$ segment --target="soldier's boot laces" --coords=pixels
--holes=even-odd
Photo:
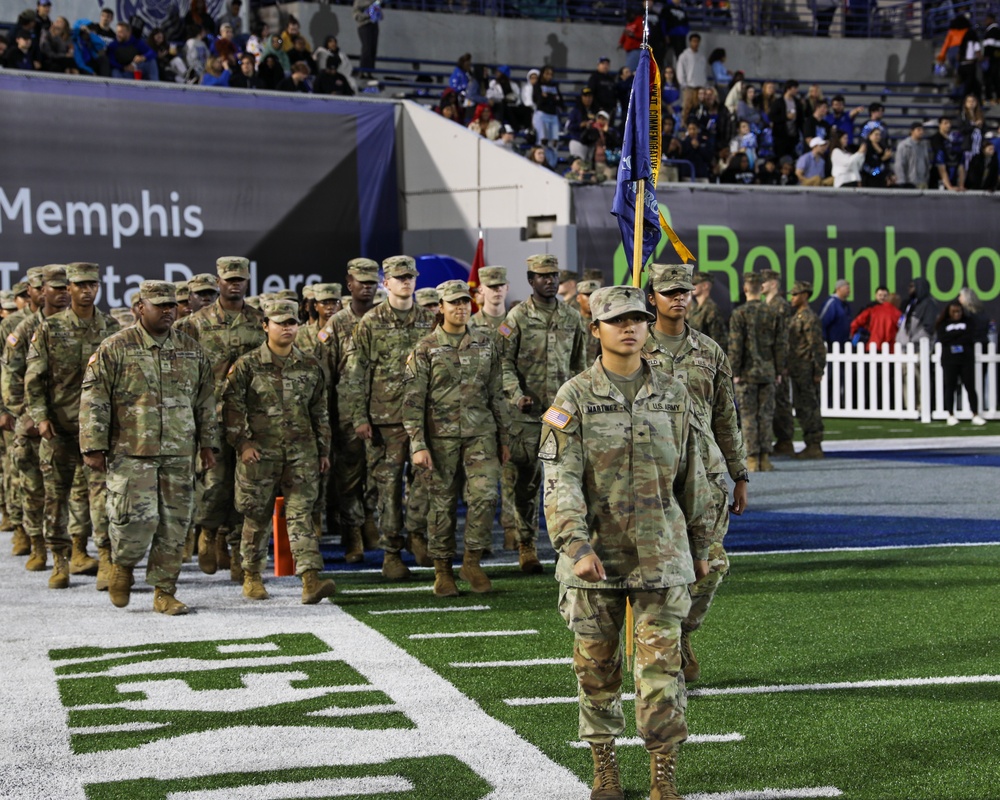
[[[359,526],[353,526],[345,529],[344,537],[345,555],[345,561],[350,564],[359,563],[364,560],[364,550],[362,528]]]
[[[492,584],[489,578],[482,569],[480,565],[482,550],[466,550],[463,557],[463,561],[459,576],[462,580],[469,582],[471,590],[476,593],[486,593],[492,591]]]
[[[825,458],[825,455],[820,444],[813,443],[808,445],[801,451],[794,456],[798,459],[811,460],[816,459],[816,460]]]
[[[623,800],[624,796],[621,784],[619,766],[617,760],[614,742],[600,744],[591,744],[594,769],[594,780],[590,800]]]
[[[747,466],[748,472],[760,472],[759,461],[758,456],[754,455],[750,455],[747,459]]]
[[[773,451],[773,455],[778,456],[794,456],[795,454],[794,446],[791,440],[781,440],[775,443]]]
[[[201,527],[198,545],[198,559],[199,567],[204,574],[215,574],[218,568],[216,538],[217,540],[217,530],[211,530]]]
[[[452,597],[459,596],[459,592],[455,581],[451,559],[434,559],[435,579],[433,590],[433,594],[438,597]]]
[[[17,525],[14,529],[12,541],[12,554],[15,556],[25,556],[31,553],[31,540],[25,532],[22,525]]]
[[[681,647],[682,667],[684,676],[686,682],[695,682],[699,680],[700,676],[700,665],[693,651],[691,643],[691,631],[682,631],[681,640]]]
[[[228,555],[230,576],[232,582],[239,584],[243,584],[244,580],[244,570],[242,564],[241,550],[239,544],[235,544],[230,547],[229,557]]]
[[[407,566],[403,562],[399,553],[385,552],[381,572],[386,579],[394,581],[401,581],[410,578],[410,572]]]
[[[363,545],[365,550],[373,550],[378,549],[379,543],[379,531],[373,514],[367,512],[362,530],[362,537]]]
[[[410,535],[409,549],[413,553],[417,566],[426,567],[434,566],[434,561],[428,553],[426,536],[414,533]]]
[[[223,570],[230,569],[231,565],[231,561],[228,542],[227,540],[228,530],[219,529],[215,538],[216,548],[216,560],[217,568]]]
[[[301,577],[302,583],[302,604],[318,604],[322,599],[330,597],[336,592],[336,583],[332,580],[319,578],[318,570],[308,570],[303,572]]]
[[[650,753],[651,790],[649,800],[683,800],[676,787],[676,769],[678,750],[676,746],[669,754]]]
[[[109,586],[113,566],[111,558],[111,546],[107,545],[98,548],[98,569],[96,583],[96,591],[107,591]]]
[[[759,457],[759,471],[764,472],[768,472],[773,471],[773,465],[770,459],[770,454],[765,453],[761,453]]]
[[[189,607],[175,598],[173,592],[157,588],[154,591],[153,609],[158,613],[170,616],[183,615],[189,613]]]
[[[95,575],[99,568],[99,562],[87,553],[86,544],[87,540],[82,537],[72,537],[72,550],[70,560],[70,574]]]
[[[260,572],[252,572],[246,571],[244,577],[242,592],[244,597],[254,600],[265,600],[270,599],[270,595],[265,589]]]
[[[51,589],[64,589],[69,588],[71,567],[70,562],[63,550],[57,551],[53,551],[53,570],[48,581],[48,587]]]
[[[182,562],[186,563],[191,561],[194,551],[196,536],[196,527],[191,527],[188,531],[182,553]]]
[[[47,553],[43,536],[35,536],[30,538],[31,548],[31,553],[25,565],[25,569],[29,571],[43,571],[47,569]]]
[[[519,547],[519,566],[521,571],[528,574],[542,574],[543,568],[538,558],[534,542],[520,542]]]
[[[133,581],[133,568],[115,564],[112,568],[112,571],[108,588],[110,601],[117,607],[121,608],[125,607],[129,604],[131,588]]]

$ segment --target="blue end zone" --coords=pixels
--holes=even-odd
[[[959,453],[937,450],[920,450],[908,451],[896,450],[883,452],[871,451],[848,451],[826,452],[826,458],[876,460],[973,467],[1000,467],[1000,454],[993,452],[975,452]],[[975,444],[973,439],[970,443],[970,450],[974,450]]]

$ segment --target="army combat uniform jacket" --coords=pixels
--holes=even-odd
[[[226,312],[221,305],[221,299],[187,317],[184,330],[201,345],[212,366],[216,389],[216,400],[220,407],[226,379],[229,370],[239,357],[265,342],[266,336],[262,327],[264,319],[263,314],[245,303],[239,312]]]
[[[728,328],[720,310],[715,302],[709,297],[702,302],[692,303],[687,315],[687,323],[695,330],[704,334],[724,348],[728,341]]]
[[[789,370],[791,374],[799,378],[813,379],[824,374],[827,360],[827,348],[822,336],[822,327],[818,316],[807,305],[798,310],[788,323]]]
[[[759,300],[752,300],[735,309],[730,321],[729,356],[734,376],[747,384],[773,384],[787,362],[787,331],[780,315]]]
[[[550,538],[560,555],[555,576],[562,585],[589,588],[625,588],[654,589],[694,583],[693,559],[707,559],[711,536],[702,521],[711,492],[695,437],[690,435],[690,401],[683,383],[644,364],[645,382],[629,411],[622,394],[607,377],[599,358],[591,368],[567,382],[559,391],[552,406],[544,414],[545,425],[538,457],[545,462],[545,512]],[[608,579],[594,584],[573,575],[573,564],[593,552],[601,559]]]

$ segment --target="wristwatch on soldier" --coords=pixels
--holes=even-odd
[[[749,484],[749,474],[748,470],[745,470],[739,474],[735,477],[734,482],[744,481]]]

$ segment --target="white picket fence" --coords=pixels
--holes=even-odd
[[[947,418],[943,401],[943,384],[940,358],[941,346],[923,338],[917,345],[897,346],[892,353],[886,343],[879,350],[875,346],[831,344],[828,351],[826,377],[820,388],[823,417],[881,419],[912,419],[927,423]],[[982,418],[995,420],[1000,419],[997,403],[999,357],[996,344],[991,342],[985,349],[980,344],[974,345],[977,365],[975,384]],[[971,419],[972,415],[965,392],[960,391],[955,404],[955,416],[961,419]]]

